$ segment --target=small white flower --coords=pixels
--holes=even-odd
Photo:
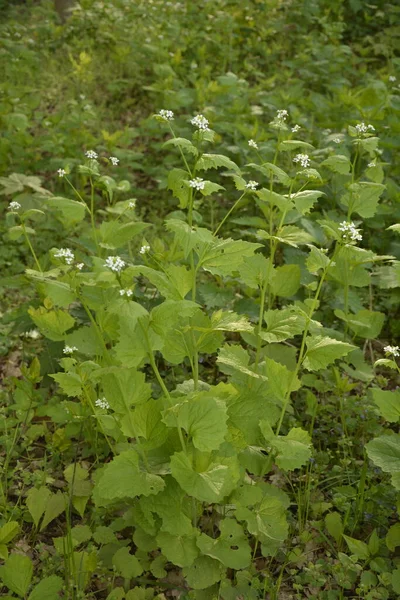
[[[15,201],[12,201],[9,203],[8,210],[12,212],[17,212],[20,208],[21,210],[21,205],[19,202]]]
[[[205,182],[202,178],[196,177],[196,178],[189,181],[189,183],[190,187],[195,189],[198,190],[203,190],[205,186]]]
[[[293,162],[296,163],[300,163],[303,168],[306,168],[310,166],[311,162],[308,155],[307,154],[299,153],[301,154],[297,154],[293,159]]]
[[[35,340],[36,339],[40,338],[41,336],[40,332],[36,329],[34,329],[25,333],[25,337],[30,338]]]
[[[174,120],[174,115],[173,111],[169,110],[161,109],[158,114],[158,116],[162,118],[165,121],[170,121]]]
[[[361,135],[371,132],[375,131],[375,127],[369,124],[367,126],[363,121],[355,126],[355,128],[358,134]]]
[[[341,142],[340,138],[334,138],[333,141],[334,143],[338,144],[342,143]]]
[[[113,272],[120,273],[125,266],[126,264],[124,260],[123,260],[118,256],[108,256],[104,264],[104,266],[105,266],[112,270]]]
[[[60,178],[64,177],[66,174],[66,170],[65,170],[61,168],[60,167],[57,171],[58,174]]]
[[[376,163],[373,161],[367,164],[368,168],[371,168],[376,167]]]
[[[294,133],[298,132],[301,128],[302,127],[297,124],[295,125],[291,128],[292,133]]]
[[[84,263],[78,263],[76,266],[76,267],[80,272],[84,267]]]
[[[63,352],[65,354],[72,354],[77,351],[78,351],[78,348],[74,346],[68,346],[68,345],[64,347]]]
[[[109,157],[109,159],[113,166],[117,166],[119,162],[119,159],[116,157],[113,156]]]
[[[395,76],[391,75],[390,77],[389,75],[389,81],[393,83],[396,82],[397,78]]]
[[[276,119],[280,121],[285,121],[288,116],[288,111],[284,109],[282,110],[278,110],[276,115]]]
[[[248,140],[248,145],[253,148],[258,149],[258,145],[253,139],[249,139],[251,140]]]
[[[209,130],[209,121],[201,114],[199,114],[190,120],[191,124],[197,127],[198,129],[206,131]]]
[[[343,239],[347,241],[362,241],[362,235],[360,234],[360,230],[356,228],[355,224],[352,222],[348,222],[344,221],[340,223],[338,230],[343,233]]]
[[[86,157],[90,159],[96,159],[98,158],[98,154],[94,151],[93,150],[89,150],[85,152]]]
[[[148,245],[144,245],[140,248],[139,252],[142,256],[143,255],[150,251],[150,246]]]
[[[251,180],[244,186],[248,189],[255,191],[258,186],[258,184],[256,181],[252,180]]]
[[[55,258],[59,258],[64,260],[66,264],[70,265],[73,263],[74,259],[74,253],[68,248],[60,248],[54,255]]]
[[[395,357],[399,357],[400,355],[400,350],[399,346],[394,346],[388,345],[384,347],[384,349],[385,353],[390,354],[391,354]]]
[[[106,410],[110,409],[110,406],[105,397],[101,398],[100,400],[100,398],[95,401],[95,406],[104,410]]]
[[[128,205],[128,208],[131,209],[135,209],[136,207],[136,201],[134,200],[132,201],[130,201]]]
[[[119,292],[120,295],[123,296],[131,297],[133,295],[133,291],[129,289],[121,289]]]

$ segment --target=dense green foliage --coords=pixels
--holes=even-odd
[[[400,10],[394,2],[383,7],[345,0],[215,0],[207,3],[115,0],[107,2],[81,0],[63,22],[51,2],[1,3],[0,186],[4,243],[0,252],[2,317],[0,350],[4,383],[1,393],[0,578],[4,598],[142,600],[171,597],[202,599],[394,599],[400,595],[400,520],[400,405],[398,356],[400,265],[399,255],[400,111]]]

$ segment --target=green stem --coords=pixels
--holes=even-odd
[[[97,335],[104,352],[104,356],[108,363],[111,364],[111,358],[108,351],[104,338],[100,329],[89,308],[86,304],[81,295],[78,294],[78,298],[80,301],[96,332]]]
[[[336,248],[328,264],[323,271],[311,306],[309,314],[306,320],[305,326],[296,367],[293,373],[286,393],[284,399],[278,424],[276,429],[275,436],[279,435],[283,420],[290,398],[292,386],[298,374],[305,355],[306,340],[312,318],[316,308],[318,300],[322,287],[324,281],[329,268],[333,261],[336,252]]]
[[[23,231],[24,236],[33,258],[38,269],[42,274],[42,270],[36,254],[31,243],[28,235],[26,229],[24,222],[21,221],[21,224]]]
[[[215,237],[223,225],[237,206],[241,200],[247,192],[247,190],[246,189],[234,204],[225,216],[213,234]]]
[[[261,334],[263,321],[265,300],[268,283],[268,277],[261,289],[260,306],[259,313],[259,317],[257,329],[257,344],[255,360],[255,370],[257,373],[259,363],[261,348]]]
[[[94,187],[93,182],[91,176],[90,178],[91,191],[90,208],[91,223],[92,227],[93,237],[96,247],[98,255],[99,253],[100,255],[100,248],[98,242],[94,210]]]

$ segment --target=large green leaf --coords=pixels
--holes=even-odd
[[[347,156],[343,155],[332,155],[323,161],[320,166],[324,166],[328,168],[332,171],[337,173],[346,174],[350,172],[351,165],[350,160]]]
[[[196,545],[196,533],[194,529],[192,535],[177,535],[176,533],[162,532],[158,534],[156,539],[164,556],[175,565],[182,567],[187,567],[193,564],[194,561],[200,553]]]
[[[203,554],[220,561],[226,567],[237,570],[245,568],[251,563],[251,549],[242,526],[237,523],[234,519],[225,519],[219,522],[220,535],[216,540],[203,533],[197,540],[197,544]]]
[[[156,494],[164,488],[165,484],[162,478],[145,471],[140,470],[138,453],[132,449],[123,452],[98,471],[93,496],[95,503],[99,506],[104,506],[118,500],[140,496],[147,496]]]
[[[36,309],[32,307],[28,309],[28,313],[35,324],[43,335],[53,341],[61,341],[64,339],[64,335],[67,330],[73,327],[75,323],[75,319],[68,313],[60,309],[48,310],[43,306]]]
[[[191,566],[184,569],[183,573],[189,586],[196,590],[202,590],[209,587],[221,579],[223,575],[223,570],[219,562],[207,556],[199,556]]]
[[[12,553],[2,566],[0,566],[0,579],[7,588],[19,596],[25,597],[31,582],[33,574],[33,564],[29,557],[20,554]]]
[[[274,448],[274,460],[277,465],[284,470],[288,471],[300,468],[305,465],[311,456],[311,439],[308,433],[300,428],[292,428],[286,436],[275,436],[269,423],[261,421],[260,427],[267,442],[269,447]]]
[[[262,330],[261,335],[262,339],[270,343],[273,342],[280,342],[302,333],[305,325],[305,318],[299,315],[295,308],[290,307],[277,310],[269,310],[264,313],[264,317],[267,324],[267,328]]]
[[[143,569],[135,555],[130,554],[129,548],[125,547],[122,547],[115,553],[112,559],[112,563],[118,573],[122,575],[123,578],[128,580],[132,578],[137,577],[143,573]]]
[[[341,199],[341,203],[345,206],[349,208],[350,217],[355,212],[364,218],[370,218],[374,216],[377,210],[379,199],[385,189],[385,185],[377,183],[363,181],[365,182],[354,183],[349,186],[349,190]]]
[[[270,281],[271,292],[276,296],[283,297],[291,297],[298,291],[300,284],[301,271],[299,265],[293,264],[279,266],[274,270],[273,275]]]
[[[240,279],[248,286],[254,289],[260,288],[264,285],[273,269],[271,261],[265,257],[260,252],[252,256],[245,258],[244,262],[239,267],[239,271]]]
[[[378,406],[380,414],[389,422],[399,422],[400,418],[400,390],[391,391],[387,391],[374,388],[372,391],[372,396],[375,403]]]
[[[59,593],[64,585],[64,581],[60,576],[52,575],[41,580],[33,589],[28,598],[28,600],[59,600],[60,596]]]
[[[240,169],[232,160],[227,157],[223,155],[213,154],[202,154],[201,158],[200,158],[196,164],[196,170],[203,170],[216,169],[222,167],[240,173]]]
[[[325,368],[337,359],[347,354],[355,348],[355,346],[332,338],[320,336],[312,336],[307,339],[307,350],[303,365],[306,369],[312,371],[317,371]]]
[[[26,504],[31,515],[34,523],[37,529],[40,520],[45,511],[48,502],[52,494],[48,488],[43,486],[39,488],[31,488],[28,492],[26,502]]]
[[[171,460],[171,473],[186,493],[204,502],[219,502],[233,490],[240,476],[239,467],[236,457],[217,457],[213,460],[207,461],[208,465],[204,468],[196,471],[187,455],[182,452],[174,454]]]
[[[132,268],[134,274],[141,274],[148,278],[150,281],[167,300],[183,300],[191,289],[192,285],[192,274],[184,265],[170,265],[161,271],[159,271],[143,265],[139,265]]]
[[[224,403],[216,398],[209,392],[203,392],[189,398],[185,401],[166,410],[163,421],[168,425],[180,427],[184,429],[192,440],[195,447],[201,451],[205,452],[218,449],[224,440],[227,430],[226,422],[227,420],[226,407]]]
[[[392,483],[396,489],[400,490],[400,434],[394,433],[391,435],[383,435],[376,438],[369,442],[366,446],[366,450],[369,457],[374,463],[384,471],[390,473],[392,476]]]

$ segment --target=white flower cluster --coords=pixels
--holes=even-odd
[[[248,189],[255,191],[258,186],[258,184],[256,181],[252,180],[251,180],[244,186]]]
[[[173,111],[169,110],[161,109],[158,114],[159,117],[166,121],[170,121],[174,120],[174,115]]]
[[[80,272],[84,267],[84,263],[78,263],[77,265],[76,263],[76,267]]]
[[[68,345],[64,347],[63,352],[63,353],[69,355],[67,354],[72,354],[77,351],[78,351],[78,348],[74,346],[68,346]]]
[[[334,143],[339,144],[341,143],[341,139],[339,138],[334,138],[333,141]]]
[[[73,252],[68,248],[60,248],[54,255],[55,258],[59,258],[64,260],[66,264],[71,265],[73,262],[75,257]]]
[[[106,410],[110,409],[110,406],[105,397],[101,398],[100,400],[100,398],[95,401],[95,406],[102,409]]]
[[[307,154],[299,153],[301,154],[297,154],[293,159],[293,162],[296,163],[300,163],[303,168],[306,168],[310,166],[311,162],[309,157]]]
[[[191,124],[195,126],[199,129],[201,130],[208,131],[209,129],[209,121],[201,114],[199,114],[190,120]]]
[[[396,82],[397,79],[396,76],[391,75],[390,77],[389,75],[389,81],[393,83]]]
[[[121,289],[119,292],[120,296],[125,296],[125,294],[128,298],[132,296],[133,295],[133,291],[130,289]]]
[[[340,223],[339,227],[339,231],[343,232],[343,238],[345,239],[349,239],[352,241],[361,241],[362,239],[362,235],[360,234],[360,230],[356,228],[353,222],[348,222],[344,221]]]
[[[367,164],[368,168],[371,168],[376,167],[376,162],[373,161]]]
[[[400,350],[399,346],[394,346],[388,345],[384,347],[384,349],[385,353],[393,355],[395,357],[399,357],[400,355]]]
[[[21,209],[21,205],[19,202],[15,201],[11,201],[9,204],[8,209],[9,211],[14,212],[19,211],[17,210]]]
[[[119,162],[119,159],[117,157],[111,156],[110,155],[109,159],[113,166],[117,166]]]
[[[258,149],[258,145],[253,139],[249,139],[251,140],[248,140],[248,145],[253,148]]]
[[[136,200],[134,200],[129,202],[128,207],[130,209],[135,209],[136,207]]]
[[[205,186],[205,182],[202,178],[196,177],[196,178],[189,181],[189,183],[190,187],[195,189],[198,190],[203,190]]]
[[[276,116],[276,118],[278,121],[285,122],[288,116],[288,111],[284,109],[282,110],[278,110]]]
[[[126,265],[125,261],[118,256],[108,256],[104,264],[104,266],[108,267],[108,268],[117,273],[120,273],[125,266]]]
[[[139,252],[142,256],[143,255],[150,251],[150,246],[148,245],[144,245],[140,248]]]
[[[292,133],[294,133],[298,132],[301,128],[301,126],[297,124],[295,125],[291,128]]]
[[[355,128],[358,134],[362,135],[363,134],[369,133],[375,131],[375,129],[373,125],[370,124],[366,125],[363,121],[355,126]]]
[[[59,177],[62,178],[66,175],[66,170],[65,170],[61,168],[60,167],[57,171]]]
[[[25,333],[25,337],[32,339],[37,339],[41,337],[41,335],[40,333],[36,328]]]
[[[98,154],[94,151],[93,150],[89,150],[85,152],[86,157],[90,159],[96,159],[98,158]]]

